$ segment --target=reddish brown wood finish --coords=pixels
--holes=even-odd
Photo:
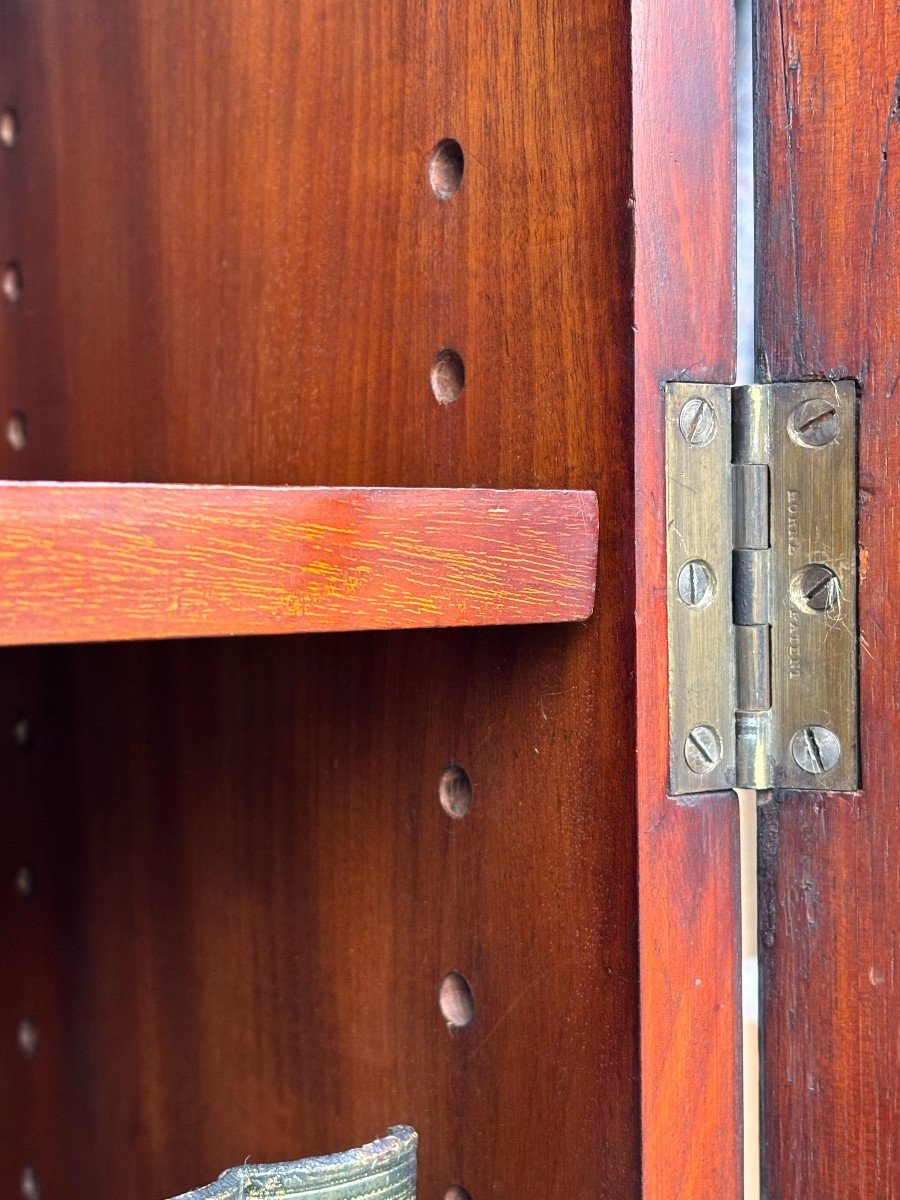
[[[147,485],[0,483],[0,644],[17,644],[171,637],[531,623],[586,619],[592,611],[596,576],[597,502],[592,492],[451,489],[230,488]]]
[[[4,405],[28,418],[25,449],[0,448],[0,477],[271,485],[581,488],[598,493],[603,604],[585,625],[9,650],[0,655],[0,955],[0,1192],[15,1196],[24,1163],[36,1166],[46,1200],[149,1200],[205,1182],[228,1164],[334,1150],[407,1120],[419,1130],[421,1196],[440,1197],[456,1181],[479,1200],[494,1196],[622,1200],[639,1192],[637,1048],[630,101],[628,9],[617,0],[0,0],[0,104],[18,108],[22,134],[11,152],[0,146],[0,261],[20,261],[25,291],[16,307],[0,300],[0,374]],[[459,139],[467,161],[460,191],[440,202],[428,186],[430,148],[445,135]],[[450,969],[468,976],[477,1005],[473,1025],[451,1034],[440,1018],[436,988]],[[464,355],[467,383],[455,403],[439,407],[428,388],[433,356],[448,345]],[[469,817],[452,821],[437,802],[438,777],[450,759],[468,769],[476,797]],[[35,1018],[43,1039],[34,1060],[20,1058],[13,1033],[23,1012]],[[36,872],[32,902],[8,886],[23,861]],[[11,737],[18,718],[32,719],[30,750]]]
[[[648,0],[634,5],[634,148],[636,247],[635,307],[637,620],[638,624],[638,826],[640,889],[641,1054],[644,1196],[649,1200],[732,1200],[741,1194],[739,938],[739,839],[737,806],[732,794],[673,799],[666,796],[668,730],[667,715],[664,431],[661,383],[678,378],[726,382],[733,379],[735,352],[734,267],[734,6],[697,0]]]
[[[896,415],[900,369],[900,289],[898,225],[900,210],[900,77],[898,73],[898,12],[893,0],[847,5],[834,0],[807,0],[801,5],[762,0],[758,6],[758,356],[764,378],[857,377],[860,385],[860,688],[863,791],[859,795],[783,794],[766,805],[760,847],[763,986],[765,1171],[769,1197],[788,1200],[837,1195],[853,1200],[890,1200],[900,1194],[900,1128],[896,1089],[900,1075],[900,976],[896,938],[900,905],[900,781],[898,777],[897,622],[900,431]]]

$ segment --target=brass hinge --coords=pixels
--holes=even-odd
[[[857,692],[857,399],[854,381],[737,386],[677,382],[666,386],[667,511],[670,791],[677,795],[739,787],[854,790],[859,786]]]

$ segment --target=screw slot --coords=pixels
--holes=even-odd
[[[799,730],[792,739],[791,750],[795,763],[807,773],[817,775],[828,772],[837,765],[841,757],[841,746],[837,735],[829,728],[811,724]]]
[[[718,765],[722,754],[722,743],[717,731],[709,725],[698,725],[691,730],[686,739],[684,747],[684,757],[690,769],[697,774],[707,774]]]
[[[839,432],[841,420],[838,408],[833,399],[824,396],[807,399],[795,407],[789,419],[788,429],[793,440],[808,448],[820,448],[832,442]]]
[[[677,581],[677,589],[680,600],[689,608],[704,608],[712,602],[715,594],[715,577],[711,566],[702,560],[694,559],[684,564],[679,573]]]
[[[794,574],[790,588],[792,601],[797,608],[810,614],[819,614],[831,611],[839,605],[841,596],[839,580],[835,572],[824,564],[810,564]]]
[[[679,414],[678,423],[682,435],[689,444],[698,448],[708,445],[716,435],[718,420],[715,410],[709,402],[702,397],[692,397],[685,402]]]

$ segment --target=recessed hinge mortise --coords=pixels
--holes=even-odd
[[[733,787],[855,790],[859,783],[857,716],[857,503],[856,480],[857,400],[853,381],[748,386],[672,383],[666,388],[668,613],[670,741],[670,790],[678,795]]]

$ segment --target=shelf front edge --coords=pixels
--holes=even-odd
[[[583,621],[593,610],[598,546],[598,503],[594,492],[559,490],[531,490],[248,487],[88,483],[0,482],[0,645],[210,636]]]

